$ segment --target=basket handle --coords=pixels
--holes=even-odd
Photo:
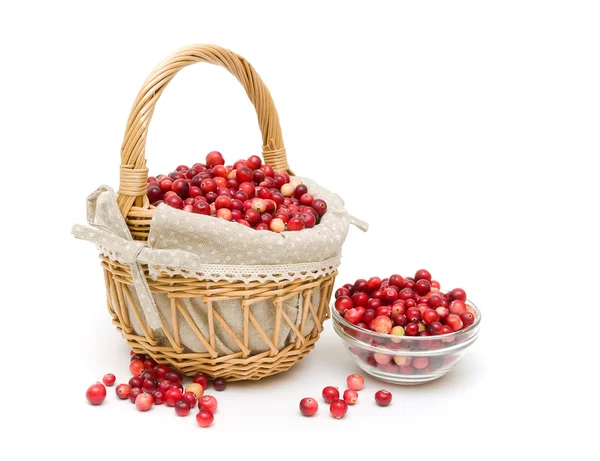
[[[244,58],[224,48],[214,45],[197,44],[185,47],[179,50],[158,65],[151,73],[144,83],[131,109],[121,150],[120,186],[117,200],[122,214],[125,218],[133,205],[147,207],[146,190],[148,171],[146,167],[145,150],[148,129],[156,104],[162,93],[174,76],[183,68],[198,62],[205,62],[222,66],[237,78],[244,88],[256,111],[263,141],[263,159],[277,171],[283,170],[291,172],[288,165],[278,114],[269,91],[256,71]]]

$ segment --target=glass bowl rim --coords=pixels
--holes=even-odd
[[[417,341],[437,339],[438,338],[442,339],[447,338],[456,337],[474,330],[480,325],[482,315],[481,311],[476,304],[468,299],[464,302],[474,308],[477,314],[473,324],[464,329],[445,334],[432,336],[402,336],[380,333],[362,328],[349,322],[342,317],[335,307],[335,300],[332,304],[332,316],[335,317],[335,320],[343,325],[361,333],[366,333],[382,339],[397,339],[402,338],[402,340],[417,340]]]

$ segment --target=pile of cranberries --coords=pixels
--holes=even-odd
[[[129,369],[132,375],[127,384],[123,383],[116,386],[115,390],[118,398],[122,400],[129,399],[139,411],[148,411],[155,405],[165,404],[175,408],[175,413],[180,416],[187,416],[191,410],[197,407],[199,411],[196,415],[196,421],[200,427],[209,427],[213,422],[218,403],[214,396],[203,394],[209,386],[209,378],[200,372],[194,376],[192,382],[184,388],[182,375],[178,371],[158,363],[142,354],[137,354],[132,351]],[[100,405],[106,397],[106,386],[113,386],[116,381],[115,375],[108,373],[102,379],[102,383],[98,382],[92,385],[87,389],[86,398],[92,405]],[[221,378],[213,380],[213,386],[216,391],[223,391],[226,387],[226,381]]]
[[[475,320],[475,310],[466,303],[467,295],[463,289],[457,288],[445,293],[440,292],[440,284],[432,278],[430,273],[424,269],[419,269],[413,277],[403,277],[396,274],[382,280],[378,277],[373,277],[368,280],[360,279],[353,284],[346,284],[335,292],[335,309],[349,322],[362,328],[380,333],[401,336],[433,336],[453,333],[473,324]]]
[[[232,165],[225,166],[225,161],[220,152],[212,151],[206,157],[205,163],[196,163],[191,168],[185,165],[180,165],[171,173],[148,178],[147,187],[147,195],[151,204],[156,206],[164,202],[171,207],[198,214],[207,215],[238,223],[257,230],[269,230],[278,233],[284,231],[298,231],[316,226],[327,210],[327,204],[324,200],[313,197],[306,186],[298,179],[291,179],[287,172],[274,172],[273,168],[254,155],[245,160],[239,160]]]
[[[322,393],[322,397],[325,403],[329,405],[330,414],[336,419],[340,419],[344,417],[348,410],[348,406],[356,404],[359,396],[358,391],[364,388],[364,378],[357,374],[352,374],[346,378],[346,383],[348,387],[344,392],[341,399],[339,389],[333,386],[328,386],[323,389]],[[300,412],[305,416],[312,416],[316,414],[318,410],[318,404],[317,400],[311,397],[306,397],[301,400],[299,406]],[[390,404],[392,399],[392,394],[386,390],[380,390],[375,393],[374,397],[377,404],[381,406],[386,406]]]

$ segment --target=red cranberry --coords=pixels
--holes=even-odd
[[[256,184],[261,184],[266,179],[266,175],[262,169],[258,169],[254,171],[253,170],[253,174],[252,181]]]
[[[320,199],[315,199],[311,205],[314,210],[320,215],[318,216],[322,216],[326,213],[327,209],[327,205],[325,201]]]
[[[383,299],[384,295],[384,293],[382,289],[376,289],[378,290],[374,290],[371,294],[371,298],[373,299],[380,300],[380,301]]]
[[[138,395],[137,396],[135,400],[135,404],[138,410],[143,412],[147,411],[151,409],[154,403],[154,399],[152,395],[147,393],[142,393]]]
[[[453,333],[454,331],[452,327],[448,325],[443,325],[442,334],[443,335],[445,335]],[[441,340],[445,343],[450,343],[454,341],[456,339],[453,337],[449,337],[451,338],[444,338]]]
[[[415,281],[422,280],[422,279],[431,282],[431,275],[427,270],[423,269],[418,269],[420,270],[417,270],[414,277]]]
[[[389,277],[389,284],[395,286],[396,286],[400,289],[404,288],[404,286],[405,282],[403,277],[397,274],[395,274]]]
[[[174,383],[178,383],[177,382],[181,383],[183,379],[181,374],[178,372],[174,370],[170,369],[165,375],[165,379],[170,381]]]
[[[450,314],[446,319],[446,325],[452,327],[453,331],[457,331],[463,328],[463,323],[460,316],[455,314]]]
[[[385,390],[380,390],[375,393],[375,399],[376,403],[380,406],[387,406],[391,403],[392,399],[392,395],[389,391]]]
[[[312,416],[316,413],[318,409],[318,405],[317,401],[311,398],[303,398],[300,402],[299,406],[301,414],[308,417]]]
[[[203,373],[197,373],[193,378],[193,383],[196,383],[201,385],[205,390],[208,388],[209,384],[209,380],[207,376]]]
[[[347,310],[344,314],[344,316],[345,320],[352,324],[357,324],[360,322],[361,318],[361,314],[354,308]]]
[[[344,391],[343,398],[344,402],[349,405],[353,405],[357,402],[358,398],[358,393],[356,390],[352,389],[347,389]]]
[[[459,300],[453,300],[449,306],[449,310],[451,314],[455,314],[460,316],[462,313],[467,312],[466,304],[463,301]]]
[[[304,229],[305,228],[305,224],[303,220],[299,218],[292,218],[288,221],[287,226],[289,231],[299,231]]]
[[[405,308],[416,307],[416,301],[413,299],[409,299],[405,301]]]
[[[165,395],[165,403],[169,406],[173,407],[175,406],[177,402],[181,400],[183,396],[183,394],[181,390],[176,388],[172,388],[167,391]]]
[[[183,201],[181,197],[176,194],[170,196],[164,200],[166,204],[174,208],[178,209],[182,209],[184,205],[183,206]]]
[[[224,378],[218,378],[214,380],[213,385],[214,389],[217,391],[224,391],[226,388],[227,384]]]
[[[172,383],[169,381],[165,379],[161,380],[158,386],[158,390],[166,394],[166,393],[171,387]]]
[[[304,193],[299,199],[300,203],[303,205],[307,206],[311,206],[314,200],[314,198],[311,194],[307,193]]]
[[[111,373],[108,373],[103,376],[102,381],[105,386],[113,386],[116,380],[116,379],[115,375]]]
[[[336,309],[340,314],[344,314],[345,311],[353,308],[354,306],[353,300],[346,296],[341,296],[336,300],[334,305]]]
[[[412,366],[416,369],[420,370],[424,369],[429,365],[429,361],[427,357],[415,357],[412,361]]]
[[[215,207],[217,210],[223,208],[231,209],[232,205],[232,199],[227,196],[223,195],[220,195],[215,201]]]
[[[438,321],[434,321],[429,324],[429,331],[430,331],[432,335],[438,335],[442,334],[443,330],[443,325]]]
[[[142,386],[142,390],[148,393],[150,393],[158,388],[158,383],[156,380],[152,379],[145,379]]]
[[[126,400],[129,396],[131,392],[131,387],[127,384],[119,384],[115,389],[115,391],[119,399],[124,400]]]
[[[316,224],[316,220],[314,216],[310,213],[301,213],[300,219],[304,222],[306,228],[313,228]]]
[[[412,289],[408,288],[405,288],[401,290],[398,295],[399,299],[405,300],[413,299],[415,295]]]
[[[367,308],[363,314],[362,319],[362,321],[368,325],[373,320],[374,320],[377,315],[376,314],[376,310]]]
[[[409,288],[412,290],[414,290],[416,286],[416,282],[411,278],[407,277],[406,279],[405,277],[405,288]]]
[[[262,161],[260,157],[256,155],[251,155],[246,161],[246,163],[249,168],[253,170],[256,170],[262,167]]]
[[[129,381],[129,385],[131,388],[135,388],[137,387],[142,388],[143,383],[144,379],[138,376],[133,376]]]
[[[86,397],[89,403],[93,405],[100,405],[104,400],[106,396],[106,389],[104,385],[98,382],[90,386],[89,386],[86,392]]]
[[[252,227],[260,222],[260,213],[255,210],[251,208],[252,209],[246,210],[246,211],[243,217]]]
[[[466,291],[460,288],[455,288],[449,292],[449,296],[450,300],[457,300],[461,301],[466,302],[467,298]]]
[[[337,398],[330,403],[330,413],[334,418],[339,419],[343,418],[347,412],[348,404],[343,400]]]
[[[165,393],[159,390],[156,390],[152,395],[154,399],[154,404],[157,405],[161,405],[165,403]]]
[[[175,411],[178,416],[186,416],[189,414],[190,410],[190,406],[188,402],[183,399],[175,403]]]
[[[370,309],[376,309],[381,306],[382,306],[382,303],[380,299],[370,298],[367,302],[367,303],[366,307]]]
[[[393,322],[396,326],[397,325],[404,327],[408,324],[408,320],[406,316],[407,315],[401,314],[400,315],[396,315],[392,317]]]
[[[132,388],[130,393],[129,396],[129,400],[134,404],[138,395],[142,394],[142,390],[143,389],[135,387],[137,388]]]
[[[429,281],[422,279],[421,279],[417,281],[415,285],[415,289],[416,293],[422,296],[428,293],[429,293],[431,287]]]
[[[441,320],[443,320],[447,318],[447,317],[450,313],[449,309],[446,307],[440,306],[435,309],[439,316]]]
[[[475,320],[475,315],[474,317],[473,313],[467,311],[460,314],[460,317],[462,321],[465,326],[468,326],[473,324]]]
[[[354,288],[354,292],[365,291],[367,283],[368,282],[364,279],[359,279],[354,283],[353,290]]]
[[[199,426],[204,428],[208,427],[212,424],[214,420],[214,416],[213,415],[210,411],[206,410],[200,410],[198,414],[196,416],[196,420],[199,425]]]
[[[134,360],[129,364],[129,369],[132,375],[135,376],[139,376],[142,372],[144,368],[144,365],[142,360]]]
[[[418,323],[410,322],[403,328],[405,328],[405,332],[407,336],[416,336],[419,332],[419,328],[417,324]]]
[[[213,167],[219,165],[224,165],[225,163],[224,159],[220,152],[216,151],[211,151],[206,157],[206,165],[209,167]]]
[[[403,301],[399,300],[397,300],[391,307],[391,314],[392,316],[401,315],[405,314],[406,310],[405,306]]]
[[[215,397],[210,395],[203,395],[198,401],[198,409],[203,410],[207,410],[214,414],[216,412],[218,405],[218,403]]]
[[[357,292],[352,295],[352,300],[354,304],[354,306],[358,306],[367,307],[368,302],[369,298],[367,294],[363,292]]]
[[[424,323],[427,325],[431,325],[432,322],[438,322],[440,319],[439,315],[434,309],[428,308],[422,313],[422,318]]]
[[[326,403],[330,403],[336,399],[339,399],[339,390],[336,388],[332,386],[328,386],[323,389],[322,394],[323,399]]]
[[[354,390],[357,391],[361,390],[364,386],[364,379],[361,375],[355,374],[351,374],[353,375],[349,375],[346,379],[346,382],[349,388]]]
[[[349,297],[350,295],[350,291],[346,288],[342,287],[338,289],[337,289],[334,296],[335,296],[335,300],[336,299],[342,296],[346,296]]]
[[[430,296],[427,302],[430,307],[435,309],[436,308],[442,306],[442,298],[438,295],[433,295],[431,296]]]
[[[253,173],[251,169],[245,166],[242,166],[236,170],[236,179],[240,184],[245,182],[249,182],[253,181]]]
[[[391,306],[379,306],[376,310],[376,316],[385,316],[390,317],[391,315]]]
[[[421,320],[422,316],[421,312],[418,308],[414,307],[413,307],[406,309],[406,315],[409,321],[412,322],[418,322]]]
[[[200,185],[200,189],[206,194],[210,192],[214,192],[217,190],[218,186],[214,179],[205,179],[201,181]]]

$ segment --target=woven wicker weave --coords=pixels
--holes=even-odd
[[[260,379],[286,370],[311,351],[322,330],[323,321],[329,317],[329,302],[336,273],[310,280],[285,282],[249,283],[211,282],[165,274],[156,281],[146,277],[152,293],[166,293],[171,301],[171,318],[160,318],[167,341],[158,341],[131,293],[134,289],[129,267],[112,261],[101,256],[105,277],[108,307],[114,323],[135,351],[147,354],[160,363],[166,363],[187,375],[203,372],[214,378],[221,377],[231,381]],[[147,173],[145,155],[145,146],[148,129],[155,105],[163,91],[179,70],[198,61],[221,65],[235,76],[243,86],[256,111],[262,136],[263,157],[276,171],[285,170],[293,174],[288,165],[277,112],[270,94],[258,74],[245,59],[230,51],[213,45],[194,45],[183,48],[161,63],[149,76],[134,102],[128,122],[121,152],[121,175],[118,199],[118,204],[134,239],[147,240],[154,208],[150,206],[146,197]],[[212,303],[224,300],[238,300],[243,311],[243,331],[236,335],[214,308]],[[201,297],[207,308],[209,334],[204,337],[179,299]],[[272,300],[275,311],[275,328],[271,334],[267,334],[252,314],[252,304],[264,300]],[[207,351],[199,352],[186,350],[180,345],[179,321],[186,321]],[[220,357],[215,345],[215,327],[218,323],[227,332],[240,351]],[[300,326],[295,325],[282,308],[283,301],[298,295],[302,308],[302,317]],[[250,324],[269,347],[267,351],[253,355],[248,347],[248,337]],[[291,328],[298,339],[279,350],[276,340],[283,322]],[[306,335],[301,334],[310,315],[315,327]],[[129,319],[132,313],[142,330],[136,334]],[[317,289],[320,293],[318,305],[313,305],[312,296]]]

